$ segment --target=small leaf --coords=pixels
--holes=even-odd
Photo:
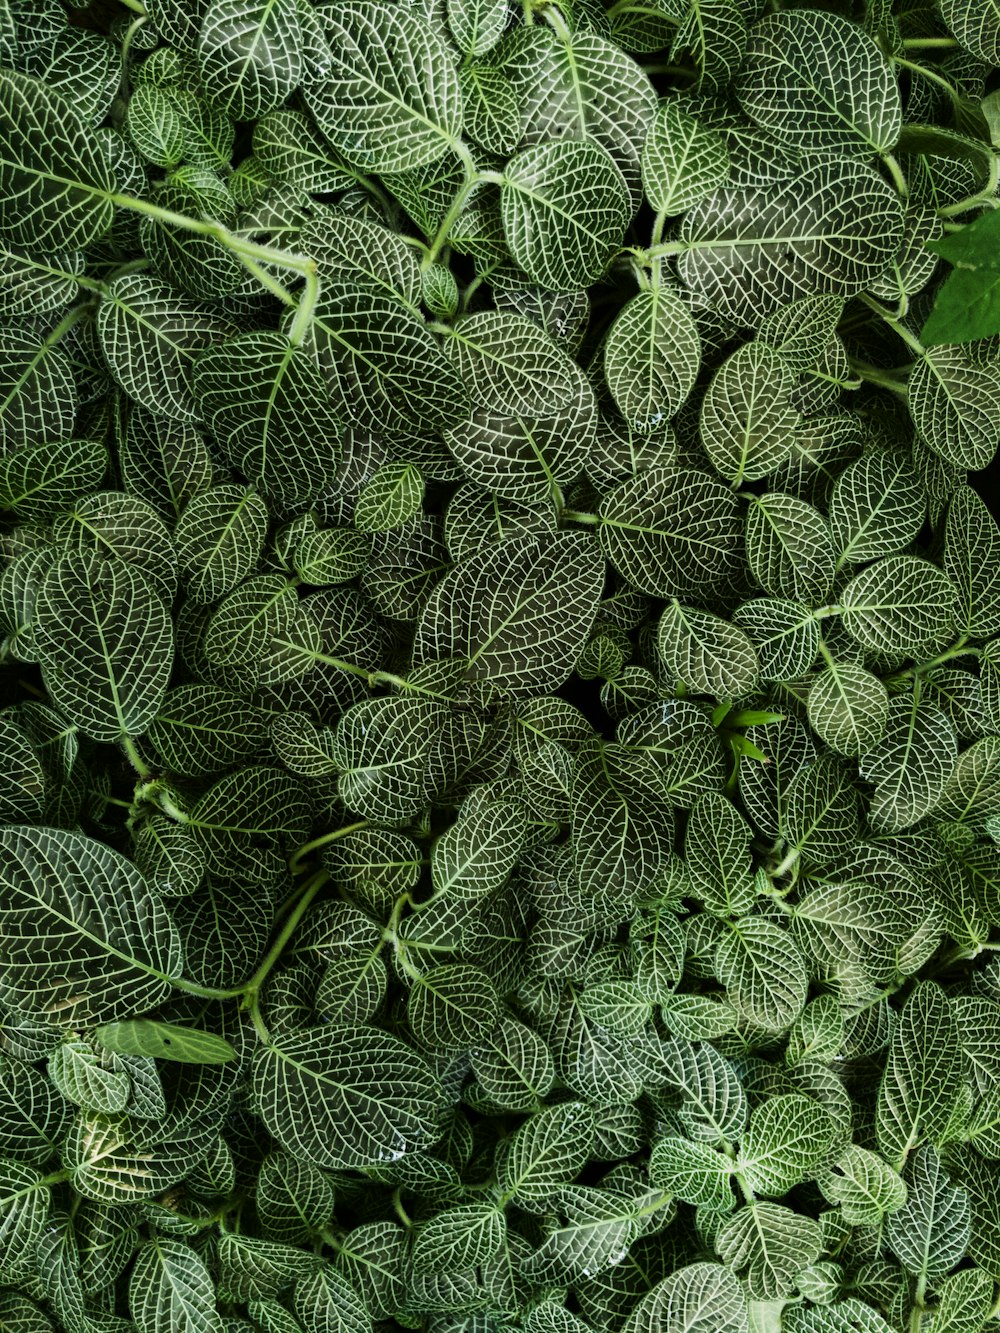
[[[228,1041],[213,1033],[183,1026],[146,1019],[135,1019],[102,1026],[93,1033],[94,1039],[107,1050],[126,1055],[140,1055],[182,1063],[207,1064],[221,1064],[236,1058],[236,1052]]]

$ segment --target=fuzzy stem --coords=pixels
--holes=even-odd
[[[143,759],[132,737],[125,735],[123,739],[123,747],[132,765],[143,780],[149,780],[153,775],[152,771]]]

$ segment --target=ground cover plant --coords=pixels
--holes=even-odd
[[[998,186],[1000,15],[995,0],[793,6],[747,0],[129,0],[74,10],[52,0],[0,0],[0,680],[0,1329],[24,1333],[357,1333],[400,1328],[456,1333],[979,1333],[1000,1318],[1000,535],[969,476],[992,462],[1000,434]]]

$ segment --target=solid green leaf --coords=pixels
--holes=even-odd
[[[95,1030],[94,1039],[107,1050],[126,1055],[141,1055],[175,1062],[201,1064],[221,1064],[236,1058],[236,1052],[227,1040],[213,1033],[189,1027],[146,1019],[135,1019],[105,1025]]]

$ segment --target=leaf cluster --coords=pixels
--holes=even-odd
[[[1000,433],[1000,349],[986,324],[954,331],[940,256],[956,261],[965,304],[996,221],[1000,13],[995,0],[790,4],[729,0],[129,0],[80,8],[50,0],[0,0],[0,1328],[49,1333],[983,1333],[1000,1314],[1000,530],[966,474],[993,461]]]

